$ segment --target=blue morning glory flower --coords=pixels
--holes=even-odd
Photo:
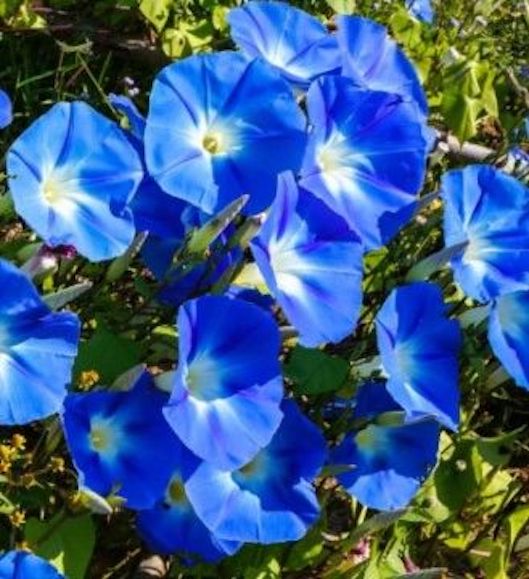
[[[407,0],[406,5],[411,15],[420,20],[429,24],[432,24],[434,17],[434,13],[432,5],[431,0]]]
[[[209,463],[203,462],[189,478],[185,486],[186,493],[198,516],[216,536],[228,540],[269,544],[301,539],[319,517],[319,505],[312,482],[319,472],[326,458],[326,446],[323,436],[317,427],[304,417],[293,401],[285,400],[282,405],[284,418],[279,429],[268,446],[264,449],[248,464],[235,471],[221,470]]]
[[[410,100],[416,103],[424,116],[428,115],[428,107],[425,94],[414,66],[394,40],[389,35],[385,27],[369,19],[355,16],[343,16],[336,17],[337,29],[336,36],[342,54],[343,62],[342,74],[350,78],[357,86],[400,95],[406,100]]]
[[[164,493],[171,476],[177,465],[181,445],[163,418],[162,409],[169,396],[154,387],[152,379],[145,371],[129,391],[96,391],[78,394],[70,394],[65,400],[63,418],[66,441],[83,485],[104,497],[115,492],[126,500],[126,506],[132,509],[152,508]]]
[[[13,121],[13,116],[12,103],[7,93],[0,89],[0,130],[5,128]]]
[[[128,97],[124,95],[117,95],[112,93],[108,95],[109,101],[114,108],[125,116],[129,124],[130,131],[135,138],[140,141],[143,141],[146,123],[144,116],[140,112],[134,102]]]
[[[486,302],[506,293],[529,289],[529,189],[512,177],[490,166],[474,165],[445,173],[441,187],[444,204],[444,239],[446,248],[461,245],[461,249],[450,262],[456,280],[467,295],[481,302]]]
[[[489,342],[495,355],[500,361],[505,369],[513,378],[517,385],[529,390],[529,291],[522,291],[500,296],[492,302],[489,319],[488,336]]]
[[[164,497],[151,509],[140,511],[137,518],[137,530],[150,549],[158,553],[167,554],[181,554],[185,556],[199,557],[209,562],[215,562],[237,551],[241,547],[241,542],[225,541],[218,539],[213,535],[196,515],[186,495],[185,482],[201,463],[182,443],[172,451],[177,453],[173,460],[178,466],[170,478]]]
[[[419,282],[396,288],[391,293],[376,316],[377,340],[383,367],[388,377],[387,388],[389,393],[411,418],[423,415],[430,415],[449,428],[457,430],[459,418],[458,358],[461,342],[461,336],[458,321],[446,318],[446,309],[440,289],[433,283]]]
[[[349,493],[355,497],[365,506],[381,510],[392,510],[404,507],[409,503],[419,489],[422,482],[435,464],[439,439],[439,426],[434,420],[423,420],[411,423],[404,423],[399,417],[403,410],[389,395],[383,383],[372,382],[362,386],[358,392],[354,418],[375,420],[359,431],[349,433],[341,443],[332,453],[333,464],[351,465],[352,469],[336,476]]]
[[[429,145],[425,133],[425,121],[414,103],[405,101],[398,95],[358,88],[350,79],[329,75],[312,84],[307,95],[308,114],[313,127],[301,173],[301,186],[312,192],[348,221],[349,225],[359,234],[367,249],[375,248],[387,242],[413,215],[417,194],[424,180]]]
[[[127,118],[130,128],[125,133],[142,161],[144,176],[130,204],[136,231],[147,231],[158,240],[174,239],[178,246],[182,242],[187,231],[184,226],[185,217],[188,213],[199,214],[198,210],[190,204],[165,193],[148,172],[145,163],[144,145],[145,119],[131,99],[125,96],[112,94],[108,96],[112,105]]]
[[[128,204],[143,176],[141,161],[119,127],[83,102],[63,103],[55,105],[37,120],[14,142],[7,154],[9,185],[17,212],[50,246],[73,245],[78,252],[92,261],[106,260],[121,255],[133,240],[135,229]]]
[[[232,469],[247,463],[270,441],[282,418],[279,406],[284,391],[278,357],[280,346],[279,332],[273,318],[259,307],[245,301],[217,296],[207,296],[183,303],[178,314],[179,350],[179,363],[170,400],[163,410],[166,419],[185,445],[198,456],[221,468]]]
[[[27,276],[7,261],[0,260],[0,424],[16,425],[45,418],[59,410],[66,395],[66,386],[70,383],[72,368],[77,351],[80,331],[80,324],[76,315],[67,312],[53,313],[41,299],[35,287]]]
[[[196,205],[207,213],[213,214],[243,194],[250,194],[250,199],[245,209],[247,213],[255,213],[266,209],[273,199],[277,174],[286,169],[299,170],[305,145],[305,119],[287,83],[281,79],[275,70],[260,60],[251,60],[239,53],[229,52],[196,55],[174,63],[164,68],[155,80],[152,91],[145,135],[146,161],[150,173],[167,193]]]
[[[47,561],[27,551],[19,550],[18,551],[12,550],[0,555],[0,579],[64,579],[63,575],[58,572],[56,568]]]
[[[338,71],[341,67],[341,59],[336,38],[328,33],[327,29],[319,20],[307,13],[284,2],[266,1],[251,1],[230,11],[227,18],[231,28],[231,35],[236,44],[250,57],[255,58],[259,57],[279,70],[283,77],[294,84],[307,88],[311,81],[323,74]]]
[[[354,330],[362,302],[361,286],[363,248],[357,235],[351,231],[345,221],[309,192],[298,187],[291,172],[279,175],[277,195],[267,219],[256,238],[251,243],[252,252],[267,284],[289,320],[300,333],[300,343],[306,346],[316,346],[326,342],[338,342]]]

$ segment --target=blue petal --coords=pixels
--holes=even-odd
[[[174,470],[180,466],[183,450],[180,442],[163,419],[162,407],[167,401],[167,396],[155,388],[149,375],[144,373],[130,391],[96,391],[84,394],[70,394],[65,401],[63,421],[67,443],[75,465],[81,477],[81,483],[102,496],[106,496],[115,491],[126,500],[126,506],[133,509],[152,508],[163,495]]]
[[[269,442],[280,423],[282,416],[279,406],[283,393],[283,386],[278,357],[280,345],[279,333],[273,318],[256,305],[224,297],[209,296],[186,302],[180,309],[178,317],[179,345],[179,363],[170,402],[164,409],[164,415],[181,440],[198,456],[222,468],[236,468],[248,462]]]
[[[0,579],[64,579],[64,576],[59,573],[56,568],[47,561],[27,551],[8,551],[0,556]]]
[[[217,562],[226,556],[234,554],[242,544],[238,542],[217,540],[198,518],[189,504],[184,507],[171,507],[167,505],[161,505],[149,510],[141,511],[138,516],[137,523],[137,528],[140,535],[145,541],[150,549],[157,553],[168,554],[182,553],[198,556],[210,563]]]
[[[175,238],[182,241],[186,232],[184,225],[185,215],[191,210],[195,213],[199,213],[194,207],[164,192],[153,178],[149,175],[145,166],[144,155],[144,145],[143,141],[146,121],[131,99],[125,96],[110,94],[109,99],[113,106],[127,117],[130,125],[130,131],[125,132],[143,163],[144,176],[129,206],[132,210],[136,231],[147,231],[156,236],[164,238]]]
[[[259,234],[251,243],[252,252],[269,288],[283,309],[286,316],[300,333],[300,343],[310,347],[326,342],[337,342],[351,334],[355,327],[361,305],[362,246],[357,236],[350,230],[345,221],[309,192],[298,187],[291,172],[279,175],[277,196],[269,215]]]
[[[339,474],[338,478],[350,494],[354,496],[365,506],[382,510],[392,510],[404,507],[408,504],[415,494],[435,463],[439,439],[439,427],[433,420],[411,424],[384,426],[371,424],[356,434],[350,433],[332,453],[333,464],[350,464],[354,468],[349,472]]]
[[[387,388],[392,397],[402,406],[408,416],[430,415],[449,428],[456,430],[459,419],[458,357],[461,341],[458,321],[447,319],[442,294],[436,285],[424,282],[412,284],[395,289],[386,300],[376,317],[377,341],[384,369],[388,376]]]
[[[182,445],[178,470],[172,476],[164,497],[153,509],[145,510],[140,512],[137,519],[137,526],[139,534],[145,541],[150,549],[162,554],[172,554],[179,553],[185,557],[190,556],[199,557],[209,562],[216,562],[226,556],[235,553],[241,546],[241,542],[222,541],[209,531],[195,513],[187,497],[184,484],[197,467],[198,463],[197,459]]]
[[[121,255],[131,243],[135,232],[131,213],[127,205],[134,194],[143,176],[141,160],[119,127],[82,102],[58,103],[32,124],[15,142],[8,151],[7,160],[10,188],[17,212],[50,246],[72,245],[83,255],[94,262]]]
[[[45,418],[60,410],[69,383],[79,340],[80,324],[77,316],[71,313],[52,313],[42,301],[29,278],[10,263],[0,259],[0,424],[24,424],[31,421]]]
[[[416,103],[424,116],[428,115],[428,104],[417,73],[413,65],[393,39],[391,39],[385,27],[369,19],[355,16],[342,16],[336,17],[338,43],[343,56],[343,65],[342,74],[352,79],[358,86],[377,91],[383,91],[400,95],[405,99]]]
[[[505,369],[513,378],[519,386],[529,390],[529,292],[514,292],[514,293],[501,296],[492,303],[489,320],[488,339],[494,353]]]
[[[146,158],[148,170],[166,192],[200,207],[206,213],[213,214],[243,194],[250,194],[250,199],[245,209],[249,214],[264,210],[272,202],[278,172],[289,169],[299,170],[305,144],[305,120],[287,83],[270,67],[261,61],[247,59],[241,53],[228,52],[193,56],[170,65],[162,70],[153,84],[145,136]]]
[[[450,171],[444,175],[442,182],[442,196],[445,204],[444,213],[444,239],[446,248],[462,244],[467,244],[451,261],[454,276],[466,294],[475,299],[484,302],[510,292],[529,289],[529,189],[515,179],[492,167],[484,165],[472,165],[463,169]]]
[[[310,82],[322,74],[338,71],[341,67],[341,59],[335,37],[329,34],[324,25],[311,15],[284,2],[275,2],[251,1],[241,7],[233,8],[228,15],[228,21],[231,27],[231,35],[236,44],[250,57],[259,57],[279,70],[283,77],[294,84],[307,87]]]
[[[134,102],[129,97],[122,95],[111,94],[109,96],[109,100],[112,105],[127,118],[130,125],[130,130],[136,139],[143,141],[145,129],[145,124],[146,124],[144,116],[140,113]]]
[[[285,417],[269,446],[260,452],[250,464],[234,472],[220,470],[208,463],[202,463],[185,484],[187,495],[197,514],[210,530],[223,539],[268,544],[300,539],[317,520],[319,513],[319,505],[311,483],[323,465],[326,455],[325,441],[320,431],[303,416],[293,401],[284,401],[282,407]]]
[[[406,5],[411,14],[418,19],[429,24],[432,24],[434,19],[434,13],[432,5],[430,0],[408,0]]]
[[[13,118],[12,102],[6,92],[0,89],[0,129],[4,129],[12,122]]]
[[[416,196],[422,185],[425,174],[429,142],[425,135],[425,122],[414,103],[405,101],[398,95],[357,88],[349,78],[330,76],[315,82],[308,91],[307,102],[309,117],[313,127],[303,164],[300,185],[311,191],[347,220],[349,224],[360,236],[367,249],[375,248],[387,242],[410,219],[415,206]]]

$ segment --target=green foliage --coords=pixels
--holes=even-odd
[[[453,314],[465,325],[466,341],[461,363],[462,432],[443,436],[438,465],[408,509],[384,515],[366,511],[338,491],[330,469],[317,485],[324,511],[318,525],[298,543],[272,546],[248,546],[221,564],[187,567],[174,557],[170,574],[175,577],[364,579],[426,578],[447,576],[526,579],[529,566],[529,515],[527,481],[529,395],[515,388],[485,345],[485,311],[472,308],[455,286],[445,266],[452,254],[442,249],[440,202],[425,196],[438,190],[440,172],[461,162],[435,152],[415,220],[392,244],[365,257],[364,304],[360,326],[351,341],[321,350],[298,347],[288,327],[283,327],[286,385],[306,403],[312,415],[333,439],[342,436],[347,418],[330,425],[323,408],[331,394],[353,395],[361,381],[380,372],[373,335],[373,318],[390,289],[406,280],[432,278],[443,287]],[[13,95],[16,115],[14,126],[0,134],[2,155],[14,137],[55,100],[86,99],[107,114],[114,115],[105,95],[125,91],[124,76],[134,77],[141,92],[136,101],[142,111],[147,110],[147,89],[156,71],[169,60],[195,53],[232,47],[226,17],[235,0],[97,0],[93,2],[0,0],[0,19],[2,23],[0,85]],[[428,94],[433,127],[493,148],[500,154],[519,140],[516,131],[529,112],[524,92],[529,86],[518,67],[529,64],[529,3],[494,0],[441,0],[436,3],[436,23],[432,27],[411,17],[401,0],[310,0],[293,2],[331,25],[335,13],[356,13],[384,23],[417,66]],[[1,458],[0,491],[0,538],[4,546],[24,539],[35,552],[49,559],[71,579],[118,579],[132,576],[145,550],[131,531],[133,520],[100,497],[80,495],[69,462],[62,470],[51,460],[67,456],[58,425],[50,420],[43,428],[31,425],[24,429],[30,457],[20,450],[8,464]],[[138,238],[127,254],[110,264],[64,263],[38,281],[52,308],[67,307],[80,312],[85,322],[72,390],[104,384],[125,388],[136,365],[145,361],[162,373],[173,370],[177,353],[173,310],[152,309],[153,287],[136,255],[143,240]],[[231,223],[237,230],[233,240],[245,249],[256,228],[250,220],[240,228],[240,202],[192,234],[174,264],[190,266],[209,252],[219,234]],[[0,183],[0,254],[22,265],[38,247],[36,238],[18,223],[3,179]],[[263,289],[254,269],[248,267],[238,273],[237,283]],[[0,444],[6,447],[13,432],[3,429]],[[408,559],[422,570],[406,574]],[[366,545],[370,556],[361,555]]]
[[[29,519],[25,528],[25,538],[35,553],[49,560],[60,572],[65,574],[70,579],[83,579],[93,552],[95,541],[95,528],[90,515],[83,515],[75,517],[68,517],[63,513],[59,513],[48,522],[42,522],[36,519]]]
[[[341,358],[335,356],[331,356],[320,350],[310,349],[304,348],[300,346],[296,346],[293,351],[289,360],[285,367],[285,375],[293,381],[294,385],[294,389],[297,393],[312,396],[337,391],[344,383],[347,377],[349,369],[348,364]]]

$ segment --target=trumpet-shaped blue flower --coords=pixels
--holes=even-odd
[[[423,182],[429,145],[425,133],[425,121],[414,103],[405,101],[398,95],[357,88],[351,79],[335,76],[322,78],[311,85],[307,97],[308,114],[313,127],[302,169],[301,186],[311,191],[347,220],[349,224],[360,236],[367,249],[377,247],[388,241],[413,215],[417,194]]]
[[[489,319],[488,338],[493,351],[505,369],[513,378],[518,385],[529,390],[529,291],[521,291],[500,296],[492,302]]]
[[[369,19],[355,16],[338,16],[336,19],[337,27],[336,37],[342,54],[343,62],[342,74],[352,79],[356,86],[397,94],[408,100],[415,102],[425,117],[428,113],[428,107],[425,94],[414,66],[394,40],[389,36],[385,27]]]
[[[56,568],[47,561],[27,551],[17,551],[13,550],[0,555],[0,579],[64,579],[63,575],[58,572]]]
[[[279,333],[273,318],[259,307],[247,302],[226,297],[208,296],[186,302],[179,310],[178,319],[179,343],[179,361],[171,397],[164,409],[166,419],[185,445],[198,456],[224,469],[236,468],[248,462],[270,441],[282,418],[279,406],[284,391],[278,357],[280,345]]]
[[[456,280],[467,295],[483,303],[506,293],[529,289],[529,189],[515,179],[492,167],[483,165],[475,165],[445,173],[442,182],[442,195],[444,202],[444,240],[447,247],[461,246],[461,250],[455,254],[450,263]]]
[[[350,230],[346,222],[320,200],[307,191],[298,187],[291,172],[279,176],[277,195],[266,222],[251,245],[253,254],[268,286],[289,320],[300,331],[300,342],[307,346],[316,346],[324,342],[338,342],[354,331],[362,300],[361,288],[363,247],[357,235]]]
[[[434,21],[434,13],[432,5],[431,0],[408,0],[406,5],[410,13],[417,19],[430,24]]]
[[[12,122],[13,118],[12,103],[7,93],[0,89],[0,129],[6,128]]]
[[[52,313],[41,299],[36,289],[28,277],[14,266],[4,260],[0,261],[0,424],[21,424],[44,418],[60,410],[71,376],[71,372],[79,341],[80,325],[77,316],[71,313]]]
[[[383,366],[388,377],[387,388],[390,394],[411,418],[423,415],[430,415],[449,428],[457,429],[459,418],[458,358],[461,341],[458,321],[447,319],[441,290],[435,285],[424,281],[396,288],[389,296],[378,313],[376,319],[377,340]]]
[[[131,211],[127,206],[143,176],[141,161],[122,130],[115,124],[82,102],[58,103],[32,124],[15,142],[8,151],[7,166],[10,177],[9,184],[17,212],[50,246],[73,245],[78,252],[92,261],[98,261],[115,257],[123,253],[132,241],[135,231]]]
[[[207,213],[212,214],[243,194],[250,194],[250,199],[245,209],[249,213],[261,212],[272,203],[278,173],[288,169],[297,170],[301,164],[305,143],[305,120],[288,85],[272,67],[259,60],[250,60],[241,53],[228,52],[193,56],[165,67],[155,80],[152,91],[145,135],[146,161],[150,173],[167,193],[196,205]]]
[[[150,549],[156,552],[164,554],[181,554],[186,557],[199,557],[209,562],[215,562],[237,551],[241,547],[241,542],[225,541],[216,538],[196,515],[186,495],[185,483],[201,462],[180,442],[175,461],[178,466],[171,477],[164,496],[154,508],[141,511],[137,518],[137,530]]]
[[[178,461],[181,446],[178,440],[163,418],[162,409],[169,396],[155,388],[150,375],[144,372],[129,391],[96,391],[88,393],[69,395],[65,401],[63,419],[66,440],[75,465],[79,473],[82,484],[103,497],[115,492],[126,500],[126,506],[133,509],[151,509],[164,493]]]
[[[279,429],[268,446],[264,449],[247,465],[235,471],[221,470],[209,463],[203,462],[189,478],[185,486],[187,495],[198,516],[216,536],[228,540],[269,544],[300,539],[317,520],[319,513],[319,506],[312,482],[319,472],[326,458],[326,447],[324,438],[316,426],[304,417],[293,401],[285,400],[282,405],[284,418]]]
[[[352,466],[351,470],[337,476],[345,488],[365,506],[382,510],[393,510],[406,506],[415,495],[424,479],[435,464],[439,438],[439,427],[434,420],[423,420],[406,424],[402,419],[402,409],[389,395],[383,383],[367,383],[361,387],[358,394],[354,417],[360,421],[367,419],[374,421],[357,431],[349,433],[332,454],[333,464]]]
[[[145,163],[144,147],[145,119],[131,99],[125,96],[110,94],[109,99],[113,106],[125,116],[130,127],[125,133],[136,150],[143,164],[144,176],[130,204],[133,215],[136,231],[147,231],[151,234],[149,239],[156,245],[171,239],[175,241],[175,245],[179,245],[183,240],[187,231],[186,226],[186,215],[191,214],[199,214],[198,210],[190,204],[165,193],[148,172]]]
[[[236,44],[249,56],[255,58],[259,57],[278,69],[284,78],[296,85],[307,87],[311,81],[325,73],[336,72],[341,68],[341,59],[336,38],[330,34],[322,23],[311,15],[284,2],[268,1],[250,1],[242,6],[232,9],[227,16],[231,29],[231,35]]]

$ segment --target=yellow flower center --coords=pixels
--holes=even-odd
[[[203,147],[206,151],[212,155],[216,155],[225,152],[225,144],[221,134],[217,132],[212,132],[205,135],[202,142]]]

